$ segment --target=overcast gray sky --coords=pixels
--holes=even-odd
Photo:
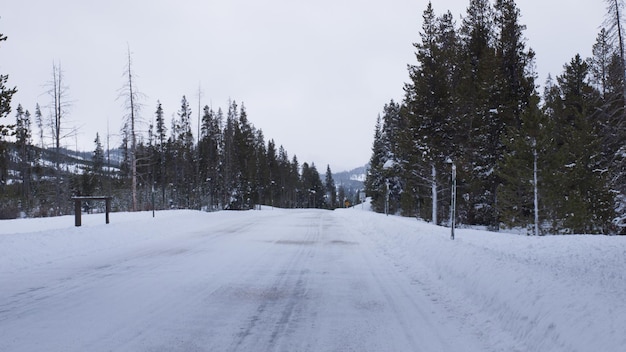
[[[322,173],[328,163],[335,172],[364,165],[370,158],[376,117],[390,99],[402,100],[404,82],[408,81],[407,64],[415,64],[412,43],[418,41],[426,0],[267,0],[263,1],[245,0],[132,0],[87,1],[81,0],[24,0],[5,3],[0,11],[0,32],[9,37],[0,48],[0,73],[9,75],[9,85],[19,89],[13,100],[13,110],[20,103],[33,114],[37,103],[44,107],[51,103],[45,85],[51,78],[53,61],[61,63],[72,106],[65,125],[79,127],[78,137],[64,141],[72,149],[93,150],[96,131],[105,141],[108,122],[112,145],[118,146],[123,109],[117,93],[123,85],[127,46],[131,48],[137,88],[144,94],[142,115],[145,120],[153,119],[157,100],[161,101],[168,119],[179,110],[182,95],[187,95],[195,117],[198,109],[198,87],[202,90],[201,104],[226,109],[229,99],[244,103],[250,120],[266,137],[285,147],[291,158],[295,153],[301,162],[314,162]],[[555,77],[577,52],[588,58],[604,18],[604,0],[517,0],[529,45],[537,52],[538,83],[543,83],[549,72]],[[450,9],[460,23],[470,0],[432,0],[438,15]]]

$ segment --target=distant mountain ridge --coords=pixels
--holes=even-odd
[[[349,171],[346,171],[332,174],[336,187],[343,186],[347,193],[351,193],[355,191],[363,190],[365,178],[369,167],[368,165],[364,165],[364,166],[353,169]]]

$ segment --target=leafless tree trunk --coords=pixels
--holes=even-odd
[[[136,156],[137,138],[137,132],[136,127],[138,122],[140,105],[138,101],[139,97],[139,94],[134,86],[132,66],[132,58],[131,56],[130,47],[128,47],[128,61],[125,73],[127,80],[120,96],[124,96],[128,113],[125,127],[128,129],[130,140],[130,155],[131,191],[131,211],[137,211],[137,160]]]
[[[70,102],[66,101],[68,88],[64,85],[63,78],[63,72],[60,64],[53,63],[52,81],[49,84],[51,87],[48,92],[51,96],[53,101],[52,112],[50,119],[50,127],[51,127],[55,151],[55,173],[56,183],[55,181],[56,211],[57,215],[60,215],[62,185],[61,178],[61,169],[60,156],[61,140],[71,134],[63,135],[62,123],[65,117]]]
[[[613,36],[617,43],[621,60],[622,68],[622,73],[624,76],[624,82],[626,82],[626,62],[622,24],[622,15],[624,8],[624,4],[623,0],[605,0],[608,6],[607,5],[608,16],[606,22],[609,31]],[[626,100],[626,84],[624,84],[624,97]]]

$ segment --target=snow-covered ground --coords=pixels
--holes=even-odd
[[[626,237],[584,236],[530,237],[457,229],[455,241],[449,240],[449,230],[409,219],[372,213],[360,206],[338,211],[267,209],[260,211],[206,213],[191,211],[170,211],[151,213],[113,213],[110,225],[104,225],[104,214],[83,215],[83,226],[75,229],[73,217],[0,221],[0,351],[623,351],[626,345]]]

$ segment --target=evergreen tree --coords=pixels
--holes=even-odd
[[[385,105],[383,117],[378,116],[373,145],[373,154],[370,160],[370,166],[366,180],[366,192],[372,199],[372,207],[374,211],[396,213],[400,208],[401,195],[404,191],[403,187],[406,183],[406,175],[412,173],[405,162],[405,149],[401,147],[405,120],[400,113],[400,105],[392,101]]]
[[[610,67],[613,55],[616,53],[613,47],[610,43],[610,40],[607,32],[605,28],[602,28],[596,39],[596,42],[593,46],[592,51],[593,55],[589,60],[591,78],[590,76],[590,83],[605,96],[607,93]]]
[[[196,199],[197,195],[193,192],[194,188],[195,173],[193,145],[194,139],[192,134],[191,123],[192,112],[185,96],[182,96],[180,109],[177,114],[177,118],[172,121],[170,149],[172,147],[173,167],[173,183],[176,190],[174,201],[178,207],[179,206],[190,208]],[[197,204],[193,204],[194,209]]]
[[[501,137],[504,127],[499,117],[498,81],[502,80],[495,48],[494,14],[488,0],[472,0],[468,9],[460,30],[462,46],[461,78],[458,92],[460,113],[463,117],[460,125],[465,132],[460,141],[459,156],[453,159],[457,165],[459,190],[459,213],[461,222],[473,224],[485,224],[494,227],[498,224],[495,210],[497,179],[493,171],[502,151]]]
[[[423,14],[423,23],[420,43],[414,43],[418,65],[408,67],[411,83],[405,86],[405,109],[401,110],[406,119],[407,128],[403,128],[404,134],[399,143],[403,148],[402,166],[405,180],[402,205],[405,215],[415,214],[420,217],[428,217],[426,213],[430,207],[430,216],[433,222],[437,223],[437,202],[439,178],[437,170],[443,169],[445,160],[458,152],[456,129],[460,122],[457,118],[454,109],[454,91],[459,79],[459,43],[451,12],[437,18],[430,2]],[[422,213],[418,214],[420,208]]]
[[[371,199],[372,210],[379,212],[384,212],[385,208],[385,197],[386,191],[385,176],[383,172],[383,167],[386,161],[386,157],[383,143],[382,132],[381,119],[379,114],[376,122],[372,151],[372,155],[369,162],[369,167],[365,182],[365,189],[366,193]]]
[[[44,119],[39,104],[36,104],[35,111],[35,122],[38,128],[39,136],[39,148],[33,148],[32,157],[33,155],[33,179],[36,180],[33,184],[33,196],[35,199],[34,207],[39,207],[39,211],[36,212],[36,215],[40,215],[44,212],[41,211],[42,205],[46,200],[43,196],[43,194],[48,187],[42,179],[45,173],[44,167],[42,161],[42,156],[45,151],[44,132]]]
[[[187,207],[196,209],[199,207],[197,190],[195,186],[196,176],[195,178],[196,169],[195,165],[194,139],[191,126],[192,112],[189,103],[184,95],[181,100],[181,107],[178,113],[181,125],[180,135],[182,150],[182,175],[181,180],[183,181],[184,185],[183,189],[185,189],[184,196],[187,203]]]
[[[601,93],[596,111],[594,121],[600,131],[602,154],[602,169],[608,170],[609,185],[616,196],[616,203],[615,208],[618,212],[615,222],[619,223],[621,219],[626,218],[626,163],[626,147],[624,143],[626,139],[626,114],[624,110],[625,103],[624,92],[625,88],[624,79],[624,65],[619,48],[616,48],[609,32],[603,28],[599,34],[593,47],[593,56],[588,60],[591,74],[590,83]]]
[[[272,206],[276,206],[276,202],[284,207],[283,200],[284,189],[286,180],[282,172],[280,166],[275,143],[273,139],[269,139],[267,147],[267,155],[268,185],[269,189],[268,189],[266,202]],[[284,149],[281,148],[280,152],[285,153]],[[285,154],[284,158],[288,162],[288,158]]]
[[[302,203],[308,208],[320,208],[324,206],[325,187],[323,185],[318,171],[313,163],[309,167],[309,164],[305,162],[302,166],[301,187]]]
[[[96,174],[102,174],[104,170],[105,159],[104,150],[98,133],[96,133],[96,137],[94,141],[95,147],[92,158],[93,164],[93,169]]]
[[[325,182],[326,198],[328,202],[327,206],[329,209],[333,209],[337,207],[337,191],[330,167],[328,164],[325,176]]]
[[[45,149],[44,136],[44,124],[43,115],[41,111],[39,104],[36,104],[35,113],[35,121],[37,125],[39,134],[39,141],[41,149]]]
[[[166,191],[167,181],[166,166],[167,130],[164,117],[164,113],[161,102],[157,100],[157,108],[155,112],[155,155],[152,160],[155,164],[153,179],[156,185],[160,188],[161,197],[161,208],[165,208],[166,200]]]
[[[200,154],[200,170],[201,178],[206,184],[204,188],[208,197],[207,201],[210,210],[214,209],[217,205],[218,201],[219,173],[222,137],[221,126],[221,111],[217,114],[207,106],[204,106],[203,113],[200,144],[199,146]]]
[[[494,212],[498,215],[491,224],[496,228],[501,220],[508,226],[529,226],[534,223],[535,213],[534,195],[537,189],[533,176],[536,171],[533,166],[536,162],[538,144],[543,125],[539,108],[539,100],[535,92],[534,81],[534,51],[525,49],[523,33],[526,27],[519,23],[520,11],[513,0],[497,0],[494,6],[496,31],[496,58],[500,65],[496,81],[497,101],[491,121],[495,121],[490,137],[496,142],[491,144],[496,162],[493,180],[496,186],[494,204]]]
[[[528,234],[539,235],[540,208],[539,201],[540,192],[545,190],[544,184],[538,184],[541,179],[540,170],[548,171],[550,153],[555,149],[551,144],[551,134],[554,128],[539,108],[539,97],[534,94],[528,107],[522,115],[520,126],[508,126],[506,135],[503,139],[506,152],[498,167],[499,176],[502,180],[498,194],[498,202],[500,222],[510,228],[519,227],[528,229]],[[541,221],[545,218],[542,214]]]
[[[235,141],[235,137],[239,130],[238,121],[239,119],[237,105],[234,101],[229,104],[223,136],[222,175],[222,191],[221,202],[226,209],[233,208],[236,201],[241,198],[238,192],[237,186],[238,182],[237,164],[238,156]]]
[[[12,88],[8,88],[6,85],[8,81],[9,76],[0,74],[0,118],[6,117],[11,111],[11,100],[13,96],[17,91],[16,87]],[[3,140],[3,138],[10,134],[12,127],[11,125],[0,124],[0,144]],[[0,33],[0,43],[7,40],[7,36]]]
[[[32,151],[32,135],[30,114],[28,110],[24,110],[19,103],[16,112],[15,135],[15,145],[17,150],[18,162],[18,167],[20,175],[20,181],[21,189],[20,193],[22,200],[22,205],[29,210],[31,201],[30,192],[31,194],[31,178],[32,170],[31,163],[33,158]]]
[[[407,148],[403,148],[406,144],[405,136],[403,131],[407,130],[406,122],[401,113],[401,106],[392,100],[383,107],[383,114],[382,137],[385,156],[385,163],[383,163],[383,172],[385,179],[385,184],[388,194],[387,210],[391,213],[395,213],[402,209],[401,203],[403,196],[411,200],[408,202],[413,205],[414,192],[406,183],[413,171],[404,162],[408,157]],[[405,211],[412,212],[412,208],[406,207]]]
[[[93,164],[94,190],[98,193],[103,191],[102,177],[106,174],[109,174],[104,172],[105,158],[104,150],[98,133],[96,133],[96,137],[94,141],[95,147],[92,158]]]
[[[265,144],[264,136],[262,130],[255,130],[254,147],[254,164],[253,168],[254,172],[254,178],[252,182],[252,195],[254,204],[268,204],[267,202],[266,195],[270,193],[271,189],[269,168],[268,161],[268,153]]]
[[[290,164],[288,174],[289,184],[293,190],[293,192],[291,195],[293,198],[293,203],[292,207],[297,208],[304,207],[305,203],[300,200],[300,196],[303,192],[300,176],[299,170],[300,168],[297,156],[294,155]]]
[[[234,138],[236,154],[236,168],[237,172],[236,185],[237,193],[239,197],[238,205],[239,209],[252,208],[250,202],[256,198],[257,193],[253,188],[253,183],[256,176],[255,139],[255,129],[249,122],[247,118],[247,113],[243,104],[241,105],[239,116],[239,120],[235,129]]]
[[[343,208],[345,207],[345,202],[347,199],[345,188],[343,185],[340,185],[337,189],[337,193],[338,207]],[[357,202],[354,202],[354,204],[357,204]]]
[[[79,179],[77,178],[74,179],[74,187],[76,195],[92,195],[99,194],[103,191],[102,183],[102,179],[104,175],[104,151],[100,139],[98,132],[94,140],[95,148],[92,154],[92,165],[84,167]],[[88,201],[84,205],[87,211],[89,210],[90,205]]]
[[[557,79],[558,85],[549,92],[553,95],[546,100],[551,117],[558,128],[552,133],[556,148],[550,167],[550,171],[546,173],[546,194],[545,201],[551,212],[552,232],[590,233],[605,232],[612,216],[613,204],[605,173],[601,166],[601,145],[599,131],[593,122],[598,100],[599,92],[588,83],[589,65],[577,54],[565,67],[565,72]]]
[[[297,207],[297,193],[299,181],[299,176],[298,171],[299,167],[296,155],[293,159],[293,165],[290,160],[287,152],[283,146],[281,145],[278,152],[278,171],[279,175],[278,177],[280,189],[280,199],[279,203],[281,207],[288,208],[292,208]]]
[[[531,97],[535,92],[535,79],[533,70],[534,64],[534,52],[526,49],[525,40],[523,32],[527,27],[519,23],[520,11],[517,7],[514,0],[497,0],[494,7],[495,11],[495,22],[497,29],[496,51],[498,60],[500,64],[500,76],[498,91],[499,99],[497,115],[500,123],[509,126],[519,126],[521,122],[521,116],[530,104]],[[534,100],[535,105],[529,108],[535,108],[538,102]]]

